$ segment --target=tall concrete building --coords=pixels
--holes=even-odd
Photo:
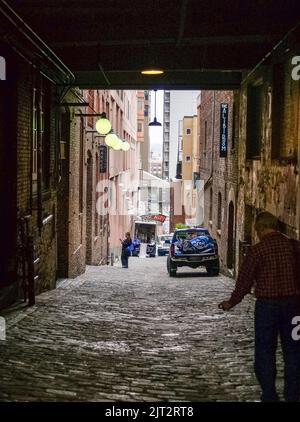
[[[197,111],[197,97],[200,91],[189,91],[173,90],[173,91],[164,91],[164,102],[163,135],[163,178],[171,180],[176,174],[176,167],[178,160],[179,122],[182,120],[184,116],[195,115]]]

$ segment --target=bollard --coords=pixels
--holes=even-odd
[[[111,266],[115,265],[114,264],[114,253],[111,253],[110,258],[111,262]]]

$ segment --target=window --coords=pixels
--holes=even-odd
[[[272,105],[272,148],[271,155],[273,159],[284,158],[292,158],[297,156],[297,146],[298,142],[297,129],[297,125],[294,127],[289,123],[293,120],[291,116],[295,113],[292,108],[292,104],[297,104],[299,100],[299,94],[296,89],[293,89],[292,80],[289,75],[287,78],[285,75],[285,67],[284,63],[278,63],[273,66],[273,83],[272,92],[268,93],[269,106]]]
[[[69,132],[70,126],[69,122],[70,120],[70,116],[68,111],[64,109],[62,109],[60,117],[60,128],[61,126],[60,135],[60,159],[63,160],[68,159],[68,152]]]
[[[96,154],[95,167],[95,175],[96,191],[99,179],[99,156],[100,155]],[[95,213],[94,216],[95,221],[94,232],[95,238],[98,234],[98,226],[99,218],[97,210],[97,209],[95,206],[94,213]],[[96,199],[96,204],[97,202],[97,197]]]
[[[50,186],[50,116],[51,92],[49,87],[46,83],[44,87],[42,83],[40,89],[34,88],[33,91],[32,114],[32,190],[33,194],[37,194],[39,166],[39,158],[40,156],[41,176],[41,183],[42,189],[47,190]]]
[[[186,134],[189,135],[191,134],[191,129],[189,128],[186,129]]]
[[[139,97],[138,102],[138,112],[142,112],[144,109],[144,103],[143,99],[140,99]]]
[[[126,117],[129,121],[130,119],[130,103],[128,99],[127,100],[126,105],[127,103],[126,112]]]
[[[42,186],[44,190],[49,189],[50,185],[50,123],[50,110],[51,92],[48,85],[41,91],[40,100],[40,131],[42,154]]]
[[[38,135],[37,130],[37,118],[38,120],[37,111],[37,91],[35,88],[33,91],[33,96],[32,117],[32,188],[33,194],[37,194],[37,172],[38,152],[38,148],[37,139]]]
[[[235,138],[236,118],[237,120],[236,111],[237,107],[235,102],[233,102],[233,108],[232,125],[232,136],[231,149],[234,149],[235,147]]]
[[[94,107],[94,90],[89,90],[88,93],[88,99],[89,105],[93,111]],[[87,118],[87,122],[88,126],[93,127],[93,116],[91,115],[90,114]]]
[[[83,118],[81,118],[80,121],[80,135],[79,133],[80,139],[80,144],[79,165],[79,213],[83,213],[83,182],[84,162],[84,137],[83,132],[84,134]]]
[[[138,122],[138,132],[143,132],[143,124],[140,122]]]
[[[263,92],[262,87],[262,83],[258,85],[249,85],[247,95],[247,129],[246,152],[246,159],[259,159],[260,155],[262,132],[262,96]]]
[[[186,156],[185,159],[186,162],[190,162],[191,160],[191,156]]]

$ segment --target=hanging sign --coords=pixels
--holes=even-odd
[[[228,104],[226,103],[221,103],[220,108],[220,157],[227,157],[228,141]]]
[[[103,145],[100,145],[99,148],[99,172],[102,173],[106,173],[107,171],[107,146]]]

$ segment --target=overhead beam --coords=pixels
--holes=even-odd
[[[173,38],[162,38],[154,39],[131,39],[123,40],[125,39],[115,40],[83,40],[81,39],[70,41],[49,42],[52,47],[86,47],[109,46],[132,46],[149,47],[149,45],[177,45],[179,39]],[[233,36],[196,37],[180,39],[180,46],[193,46],[226,45],[254,44],[271,43],[278,40],[278,36],[271,34],[265,35],[255,35]]]
[[[196,89],[211,89],[224,90],[239,89],[242,78],[242,72],[225,72],[207,71],[203,72],[199,71],[190,72],[186,71],[182,72],[174,72],[169,77],[159,78],[151,77],[147,78],[143,77],[137,73],[129,72],[106,72],[106,76],[109,80],[110,85],[108,87],[106,79],[100,71],[93,71],[89,72],[79,72],[75,73],[76,78],[73,84],[82,89],[111,89]]]

